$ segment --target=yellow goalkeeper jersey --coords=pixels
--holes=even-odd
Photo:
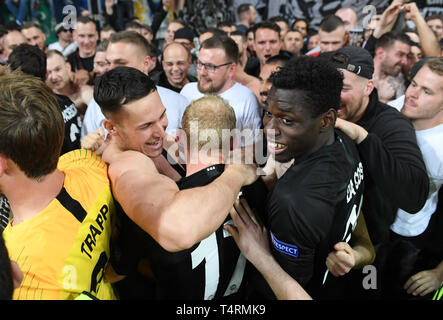
[[[92,152],[81,149],[69,152],[61,157],[57,168],[65,174],[64,186],[58,196],[50,202],[46,208],[33,217],[13,226],[10,221],[3,234],[10,258],[18,263],[24,276],[21,286],[14,291],[14,299],[33,299],[40,300],[75,299],[83,292],[87,292],[99,299],[116,299],[112,286],[104,278],[104,271],[110,256],[110,240],[112,231],[116,218],[115,207],[107,174],[107,165]]]

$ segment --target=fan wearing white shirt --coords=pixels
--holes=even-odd
[[[415,75],[406,91],[404,98],[404,104],[397,109],[404,115],[411,120],[416,132],[417,141],[423,156],[430,182],[430,190],[428,198],[423,208],[418,213],[412,214],[399,209],[395,220],[390,229],[397,235],[422,244],[428,247],[439,247],[439,243],[429,243],[429,233],[436,220],[431,221],[437,209],[439,190],[443,183],[443,150],[442,146],[443,136],[443,57],[428,59]],[[410,294],[424,296],[436,290],[443,280],[443,261],[436,265],[429,266],[429,270],[424,270],[410,277],[404,285],[405,290]],[[395,103],[389,103],[395,107]]]
[[[106,52],[106,59],[109,65],[109,70],[119,66],[123,66],[132,67],[141,71],[147,74],[151,63],[151,58],[148,52],[147,40],[137,33],[133,31],[122,31],[111,35]],[[166,113],[168,120],[168,126],[165,132],[171,135],[176,135],[176,129],[180,127],[182,116],[189,102],[185,97],[171,90],[158,86],[156,87],[161,100],[166,109]],[[94,134],[103,124],[105,118],[98,104],[93,99],[86,110],[83,123],[82,132],[82,139],[89,134]]]
[[[254,131],[261,128],[261,119],[257,100],[253,92],[248,88],[241,84],[233,81],[239,57],[238,48],[234,40],[225,36],[215,36],[204,41],[201,45],[197,63],[198,82],[189,83],[183,87],[180,93],[186,97],[190,102],[206,95],[212,94],[217,95],[225,99],[234,110],[237,124],[236,128],[241,131],[241,135],[245,140],[240,141],[240,145],[249,145],[253,143],[252,138],[257,136],[258,131]]]

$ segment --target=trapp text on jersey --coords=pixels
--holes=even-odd
[[[107,214],[110,212],[108,207],[105,203],[101,208],[94,222],[89,225],[89,232],[82,243],[81,248],[81,252],[87,255],[91,260],[92,256],[91,254],[95,247],[97,242],[96,241],[97,236],[100,236],[104,230],[104,223],[108,220]]]

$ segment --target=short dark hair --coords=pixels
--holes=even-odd
[[[40,26],[37,22],[33,21],[30,21],[26,22],[22,25],[21,30],[25,30],[33,27],[38,28],[40,30],[42,30]]]
[[[236,26],[234,22],[230,21],[222,21],[217,24],[217,28],[227,27]]]
[[[135,21],[128,21],[125,26],[125,29],[132,28],[139,29],[141,28],[141,24],[139,22]]]
[[[294,28],[295,23],[299,21],[301,21],[305,22],[305,23],[308,29],[309,25],[309,21],[305,18],[296,18],[292,24],[291,27]]]
[[[289,28],[289,23],[287,19],[285,17],[281,16],[275,16],[268,18],[269,21],[276,22],[283,22],[287,24]]]
[[[146,38],[145,38],[140,34],[134,31],[126,30],[128,31],[122,31],[115,33],[112,34],[109,39],[109,43],[120,43],[120,42],[133,44],[143,50],[143,52],[152,57],[152,56],[156,56],[157,52],[153,52],[153,46],[151,46]]]
[[[102,110],[103,114],[115,113],[120,111],[122,106],[132,101],[140,99],[150,94],[151,92],[156,91],[155,83],[144,73],[135,68],[127,67],[117,67],[105,73],[96,79],[94,87],[94,98]]]
[[[231,31],[231,36],[240,36],[242,37],[242,41],[245,42],[247,41],[246,34],[243,32],[239,30],[237,30],[232,32]]]
[[[387,49],[391,47],[397,41],[399,41],[406,44],[411,45],[412,43],[409,37],[406,33],[395,31],[391,31],[384,34],[377,40],[376,45],[376,50],[380,47]]]
[[[319,28],[319,29],[329,33],[333,31],[342,26],[344,27],[344,23],[342,19],[339,17],[333,14],[332,14],[323,18],[320,23]]]
[[[23,72],[27,74],[33,75],[40,78],[41,80],[45,81],[46,75],[47,58],[45,53],[36,46],[31,45],[23,43],[18,46],[13,50],[8,59],[9,67],[13,70],[19,69]]]
[[[427,16],[425,19],[426,23],[427,22],[431,20],[437,20],[437,19],[442,21],[443,24],[443,17],[442,15],[432,14],[434,15]]]
[[[213,36],[226,36],[227,34],[224,30],[212,27],[208,27],[210,28],[206,28],[202,33],[201,31],[200,35],[208,32],[213,34]]]
[[[96,20],[95,22],[92,18],[85,16],[81,16],[77,17],[76,23],[83,23],[81,24],[93,23],[95,25],[96,29],[97,30],[98,30]]]
[[[291,52],[287,51],[281,51],[280,53],[274,56],[272,56],[266,60],[265,64],[272,64],[281,63],[282,65],[286,64],[287,61],[290,61],[293,56],[293,55]]]
[[[298,90],[304,94],[304,99],[301,101],[302,107],[311,109],[310,111],[313,119],[321,114],[326,112],[331,108],[337,110],[340,103],[340,97],[343,84],[343,75],[333,65],[326,61],[315,57],[303,56],[292,58],[284,67],[271,75],[271,79],[273,87],[280,89]]]
[[[256,31],[259,29],[270,29],[275,31],[280,35],[281,28],[274,22],[267,20],[265,20],[254,25],[254,36],[255,38]]]
[[[239,18],[243,13],[248,12],[249,12],[251,6],[252,5],[248,3],[244,3],[242,4],[237,7],[237,14]]]
[[[222,49],[226,52],[225,53],[227,60],[233,62],[237,63],[239,58],[239,54],[238,47],[234,40],[231,38],[227,36],[214,36],[206,40],[201,44],[201,48],[209,49],[213,49],[217,48]]]

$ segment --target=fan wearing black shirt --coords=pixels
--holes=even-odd
[[[96,23],[89,17],[82,16],[77,18],[76,27],[73,32],[73,37],[78,45],[78,49],[67,57],[67,60],[70,64],[73,72],[77,72],[80,70],[86,70],[88,73],[93,71],[93,62],[98,39],[98,33]]]
[[[267,198],[264,222],[269,232],[272,253],[279,264],[314,298],[330,298],[329,288],[334,288],[336,279],[329,274],[325,262],[329,252],[334,251],[333,246],[338,242],[348,242],[356,225],[363,199],[364,179],[362,164],[353,141],[340,131],[334,129],[343,81],[342,75],[330,64],[315,58],[307,57],[297,57],[272,76],[272,85],[266,105],[263,121],[268,143],[268,151],[280,162],[287,162],[294,158],[294,163],[277,182]]]

